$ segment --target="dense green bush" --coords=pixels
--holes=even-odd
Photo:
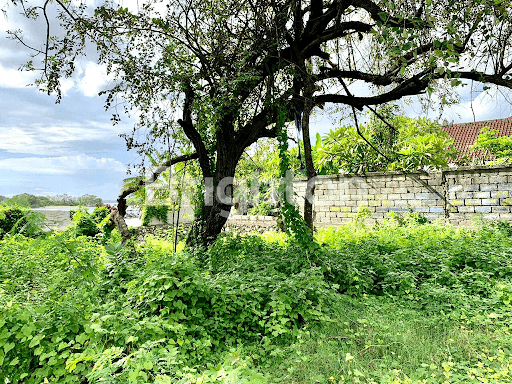
[[[89,213],[84,209],[80,209],[74,213],[73,218],[73,222],[75,227],[75,231],[77,236],[87,236],[92,237],[100,233],[101,231],[97,224],[93,219]]]
[[[317,237],[320,245],[305,247],[283,233],[258,236],[223,235],[209,250],[190,250],[174,253],[172,242],[149,236],[137,249],[137,254],[124,249],[116,232],[102,243],[71,230],[33,239],[17,234],[0,240],[0,382],[39,383],[49,382],[68,383],[104,382],[121,383],[249,383],[282,382],[290,383],[359,382],[391,383],[406,382],[409,371],[392,371],[394,344],[402,341],[394,329],[387,329],[393,315],[403,316],[414,329],[416,322],[431,322],[438,329],[449,329],[451,323],[478,330],[508,326],[512,318],[512,227],[504,222],[471,231],[433,224],[418,225],[417,220],[404,218],[370,228],[360,224],[341,228],[321,230]],[[415,377],[428,378],[431,373],[442,374],[441,362],[453,361],[453,368],[460,376],[459,382],[471,382],[469,369],[474,377],[490,379],[485,370],[478,370],[479,359],[473,354],[456,355],[453,345],[449,352],[453,359],[438,353],[440,371],[429,367],[425,374],[419,364],[410,366]],[[512,354],[512,341],[503,336],[500,341],[476,340],[466,348],[476,348],[480,341]],[[507,382],[504,366],[511,360],[504,354],[503,359],[485,363],[484,368],[499,371],[501,382]],[[305,364],[326,371],[297,380],[295,369]],[[377,313],[384,308],[394,308],[389,319],[380,321]],[[328,378],[335,364],[345,377]],[[324,342],[312,340],[308,330],[319,330],[315,337]],[[324,362],[312,362],[324,352]],[[381,360],[383,365],[374,366],[372,362]]]
[[[471,301],[477,307],[483,306],[490,311],[495,301],[496,278],[512,282],[512,239],[507,227],[502,224],[484,227],[477,231],[435,224],[417,225],[412,220],[403,226],[394,221],[389,221],[370,230],[364,228],[352,227],[322,230],[317,238],[325,244],[326,277],[340,286],[340,292],[349,293],[356,296],[364,294],[395,296],[399,295],[413,299],[414,303],[424,308],[450,312],[461,308],[461,303],[465,309]]]
[[[110,212],[109,208],[105,206],[99,206],[95,208],[91,214],[92,219],[96,224],[100,224],[105,218],[109,216]]]
[[[0,239],[4,237],[7,234],[14,234],[19,233],[27,236],[34,237],[42,235],[43,232],[41,228],[43,224],[41,215],[33,212],[29,209],[17,206],[11,207],[0,207]]]
[[[250,207],[249,214],[252,215],[275,216],[277,216],[279,209],[275,207],[275,204],[271,202],[267,201],[262,201],[262,202],[255,206],[251,208]]]
[[[16,226],[23,226],[26,222],[26,218],[27,210],[20,207],[12,207],[10,208],[3,208],[0,213],[0,233],[8,233]]]
[[[77,210],[73,210],[70,214],[73,222],[74,231],[77,236],[86,236],[93,237],[105,231],[104,225],[106,222],[106,218],[109,216],[110,212],[109,208],[105,207],[96,207],[91,214],[86,208],[81,207]]]
[[[281,342],[290,338],[305,322],[323,320],[325,304],[333,295],[319,268],[300,269],[295,246],[281,245],[289,261],[275,259],[276,263],[250,271],[244,260],[233,258],[229,265],[200,268],[197,256],[187,253],[172,254],[170,243],[150,237],[140,248],[136,259],[119,244],[110,242],[104,248],[92,239],[77,237],[69,231],[38,241],[18,237],[1,243],[2,277],[0,315],[2,321],[0,331],[0,372],[14,382],[41,383],[46,377],[49,381],[79,383],[86,377],[90,380],[108,379],[129,383],[134,376],[147,381],[154,371],[174,382],[191,377],[183,362],[191,367],[198,364],[205,369],[207,363],[217,363],[232,348],[245,344],[252,344],[255,355],[263,356]],[[225,252],[234,252],[238,242],[235,238],[224,238],[224,244],[209,251],[210,260],[219,260]],[[266,382],[261,375],[246,366],[225,366],[234,378],[243,373],[254,377],[253,383]],[[253,249],[247,249],[248,254],[262,248],[276,256],[275,247],[260,240]],[[203,376],[204,382],[214,381],[219,371],[214,369],[196,374],[196,379]],[[244,244],[250,248],[249,238]]]

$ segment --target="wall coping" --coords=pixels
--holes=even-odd
[[[419,175],[427,175],[439,173],[440,174],[464,172],[481,171],[512,170],[512,164],[499,164],[495,165],[486,165],[464,166],[449,168],[444,168],[430,172],[418,170],[410,171],[381,171],[356,174],[358,173],[335,174],[329,175],[318,175],[317,178],[322,179],[329,179],[333,180],[337,179],[341,179],[349,177],[371,177],[375,176],[412,175],[410,176]],[[293,179],[294,181],[303,182],[308,182],[308,177],[298,177]]]

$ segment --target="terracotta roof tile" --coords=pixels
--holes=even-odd
[[[507,118],[466,123],[460,123],[444,126],[441,128],[446,132],[454,139],[454,145],[463,155],[467,155],[475,159],[483,159],[484,155],[482,152],[476,153],[469,148],[475,141],[482,127],[487,127],[487,126],[498,131],[500,136],[512,136],[512,117]]]

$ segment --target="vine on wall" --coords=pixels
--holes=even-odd
[[[143,209],[141,220],[142,225],[145,226],[149,225],[151,218],[155,218],[163,222],[163,223],[167,223],[167,216],[169,209],[169,205],[159,205],[157,206],[145,206]]]

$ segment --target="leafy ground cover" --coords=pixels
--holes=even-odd
[[[372,228],[356,224],[342,228],[320,230],[316,243],[305,247],[283,234],[223,236],[208,250],[182,250],[175,254],[173,243],[152,236],[137,246],[137,255],[121,247],[116,231],[90,236],[82,236],[79,217],[74,228],[33,238],[11,233],[0,240],[0,383],[406,383],[512,383],[511,301],[512,297],[512,226],[502,222],[469,230],[434,224],[420,224],[417,217],[390,221]]]

